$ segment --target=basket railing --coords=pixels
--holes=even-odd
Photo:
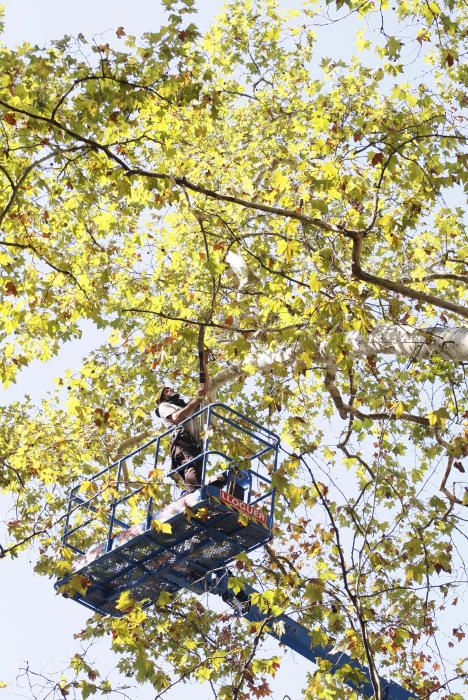
[[[172,432],[194,420],[201,422],[201,452],[183,465],[185,466],[202,459],[201,491],[199,496],[204,499],[209,489],[209,480],[214,473],[222,471],[233,484],[241,473],[245,484],[244,499],[249,505],[267,508],[269,528],[272,526],[275,491],[270,480],[278,465],[279,437],[273,432],[227,405],[217,402],[204,407],[179,424],[164,431],[144,444],[75,486],[71,489],[62,539],[63,543],[78,554],[82,554],[98,540],[106,539],[106,551],[110,551],[115,535],[139,521],[145,523],[146,529],[150,528],[155,512],[171,502],[170,479],[178,470],[166,467],[170,458],[168,446]]]

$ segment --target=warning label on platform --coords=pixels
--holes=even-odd
[[[221,490],[219,494],[220,500],[226,504],[254,519],[265,527],[267,526],[267,514],[249,504],[245,503],[232,495],[225,491]]]

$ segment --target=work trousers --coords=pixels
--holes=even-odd
[[[172,469],[177,469],[177,473],[182,477],[187,491],[190,493],[198,489],[201,484],[203,461],[202,457],[200,456],[185,467],[184,465],[198,456],[201,448],[197,450],[195,446],[191,446],[183,443],[179,444],[176,442],[171,445],[171,453]],[[177,480],[177,476],[173,475],[173,479]]]
[[[176,473],[183,479],[185,487],[188,493],[196,491],[201,485],[203,466],[202,446],[188,431],[182,430],[178,430],[173,435],[170,447],[172,470],[178,470],[171,477],[178,481]],[[220,476],[208,483],[221,489],[226,485],[226,477]]]

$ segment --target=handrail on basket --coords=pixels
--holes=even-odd
[[[275,433],[257,423],[250,418],[240,413],[234,409],[220,402],[214,402],[200,409],[189,417],[177,425],[166,430],[133,451],[113,463],[109,466],[104,468],[89,480],[94,480],[101,476],[106,472],[118,466],[122,462],[127,460],[144,450],[151,445],[158,442],[189,422],[205,413],[209,413],[210,417],[214,415],[221,420],[226,422],[232,425],[233,423],[229,419],[222,415],[213,411],[217,408],[226,409],[229,413],[233,414],[242,420],[246,421],[256,428],[259,432],[266,433],[271,437],[272,442],[271,447],[275,446],[279,444],[280,440],[279,436]],[[234,423],[235,427],[257,439],[264,441],[263,439],[255,435],[254,431],[247,429],[240,425]],[[209,421],[206,427],[211,426]]]
[[[120,479],[123,463],[137,455],[152,445],[155,445],[155,467],[159,458],[159,446],[162,440],[191,421],[206,414],[207,418],[205,429],[209,428],[213,417],[231,426],[261,443],[264,447],[250,457],[251,461],[258,459],[271,449],[277,450],[280,440],[279,436],[247,416],[220,402],[214,402],[203,407],[180,423],[159,434],[144,444],[87,479],[89,481],[95,481],[113,469],[117,469],[116,482],[116,488],[121,483]],[[89,520],[76,527],[70,527],[70,518],[73,512],[83,507],[96,510],[90,505],[96,494],[84,501],[76,495],[81,485],[77,484],[71,489],[67,516],[65,522],[62,540],[67,545],[67,539],[78,530],[88,524]],[[115,513],[118,506],[127,501],[141,491],[143,487],[139,487],[130,493],[120,498],[116,497],[109,503],[108,508],[109,525],[108,542],[110,547],[114,523],[122,523]],[[219,450],[209,450],[210,434],[204,437],[202,451],[187,464],[203,456],[202,488],[205,484],[207,457],[211,454],[216,454],[225,459],[228,464],[235,460]],[[272,488],[267,493],[256,499],[252,503],[263,500],[272,495],[271,511],[273,509],[274,489]],[[262,482],[271,483],[271,479],[255,471],[253,472]],[[152,496],[148,501],[149,512],[152,511]],[[252,429],[238,423],[239,420],[250,425]],[[272,471],[276,471],[277,465],[276,456]],[[80,502],[72,509],[71,501]],[[176,470],[169,471],[167,476],[171,476]],[[223,415],[220,411],[228,412],[229,416]]]

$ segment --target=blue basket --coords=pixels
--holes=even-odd
[[[73,573],[57,582],[55,587],[65,593],[73,576],[80,576],[80,591],[70,593],[74,600],[101,614],[122,615],[116,605],[122,592],[130,589],[133,599],[150,606],[164,592],[174,593],[184,588],[200,594],[205,591],[207,573],[224,568],[240,552],[250,552],[266,543],[271,538],[275,493],[270,481],[277,467],[279,442],[278,436],[224,404],[213,403],[192,416],[202,421],[203,449],[197,459],[204,459],[200,489],[173,501],[170,497],[169,480],[165,478],[146,496],[151,480],[145,472],[161,477],[168,453],[168,444],[172,430],[168,430],[94,476],[75,486],[71,491],[62,541],[77,554]],[[209,483],[221,473],[228,476],[223,489]]]

